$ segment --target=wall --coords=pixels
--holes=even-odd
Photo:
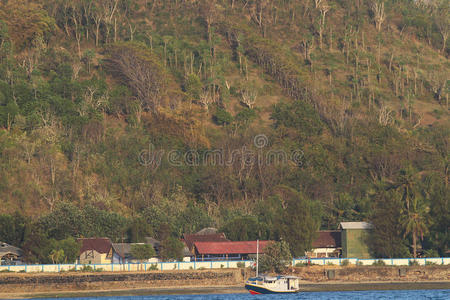
[[[93,270],[113,272],[128,271],[147,271],[153,268],[164,271],[171,270],[191,270],[214,269],[229,269],[238,268],[238,266],[248,267],[253,264],[253,261],[211,261],[209,262],[169,262],[147,263],[108,264],[68,264],[46,265],[29,265],[7,266],[0,266],[0,271],[21,272],[29,273],[30,272],[59,272],[72,270],[77,271],[81,270],[83,267],[90,266]]]
[[[91,250],[89,250],[82,253],[81,252],[80,259],[80,263],[83,264],[90,264],[88,263],[95,264],[101,264],[108,263],[112,260],[106,258],[107,256],[107,254],[102,254],[94,250],[92,250],[94,254],[94,258],[91,257],[93,256],[90,256],[86,258],[86,255],[88,252],[89,254]]]
[[[342,256],[347,258],[348,257],[358,257],[363,259],[370,258],[369,249],[367,243],[368,231],[363,229],[347,229],[342,231],[342,247],[343,251]]]
[[[450,257],[446,257],[444,258],[409,258],[375,259],[370,259],[348,258],[321,258],[299,259],[293,259],[293,265],[299,264],[324,265],[336,265],[336,266],[348,264],[366,266],[370,266],[374,264],[380,264],[380,262],[384,263],[387,266],[408,266],[416,264],[421,266],[426,265],[450,265]]]
[[[92,264],[88,265],[74,264],[37,265],[0,266],[0,272],[4,271],[30,273],[30,272],[37,273],[60,272],[72,270],[79,271],[85,266],[89,266],[94,270],[112,272],[117,272],[148,271],[152,269],[167,271],[170,270],[192,270],[215,269],[234,269],[242,267],[254,266],[254,261],[221,261],[199,262],[193,262],[168,262],[148,263],[108,264]],[[416,259],[410,258],[374,259],[342,258],[322,258],[300,259],[293,259],[292,265],[300,264],[323,265],[342,265],[347,263],[355,265],[369,266],[382,260],[386,266],[408,266],[412,264],[425,265],[431,264],[442,265],[450,265],[450,257],[445,258],[420,258]]]
[[[157,272],[148,272],[130,273],[126,272],[118,273],[72,273],[50,274],[0,274],[0,293],[30,293],[58,291],[106,290],[140,288],[144,289],[152,288],[190,286],[227,286],[242,283],[244,279],[241,270],[234,270],[197,271]]]
[[[446,266],[413,266],[409,267],[387,266],[376,266],[362,266],[340,267],[326,266],[324,267],[315,266],[311,267],[292,268],[291,274],[299,277],[303,280],[314,282],[325,282],[330,280],[334,281],[351,282],[379,282],[406,281],[410,282],[419,281],[446,281],[450,280],[450,269]]]

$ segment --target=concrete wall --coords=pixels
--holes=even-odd
[[[368,247],[367,243],[368,235],[369,234],[368,230],[360,229],[347,229],[342,231],[342,255],[344,258],[353,257],[357,257],[363,259],[371,258]]]
[[[52,272],[75,271],[79,271],[88,266],[95,271],[120,272],[146,271],[153,270],[153,269],[166,271],[171,270],[191,270],[214,269],[235,269],[239,267],[248,267],[252,265],[254,261],[212,261],[210,262],[169,262],[147,263],[107,264],[69,264],[47,265],[29,265],[7,266],[0,266],[0,271],[21,272],[29,273],[32,272]]]
[[[323,265],[336,265],[336,266],[348,264],[357,265],[370,266],[374,264],[378,264],[381,260],[386,266],[408,266],[416,264],[419,265],[450,265],[450,256],[445,258],[404,258],[382,259],[370,259],[348,258],[321,258],[299,259],[293,259],[293,265],[300,264]]]
[[[247,267],[254,266],[254,261],[213,261],[209,262],[169,262],[147,263],[111,264],[92,264],[88,265],[74,264],[42,265],[29,265],[7,266],[0,266],[0,271],[21,272],[29,273],[46,272],[79,271],[84,267],[89,266],[94,270],[98,271],[117,272],[148,271],[153,269],[166,271],[175,270],[191,270],[214,269],[234,269],[242,267]],[[292,263],[293,267],[297,264],[326,265],[341,265],[348,264],[369,266],[382,260],[386,266],[408,266],[413,264],[424,265],[434,264],[439,265],[450,265],[450,257],[446,258],[420,258],[416,259],[410,258],[378,259],[339,258],[322,258],[300,259],[293,259]]]
[[[90,250],[82,253],[81,252],[80,259],[80,263],[83,264],[102,264],[111,263],[111,259],[107,258],[107,254],[102,254],[94,250],[93,251],[94,255],[93,259],[90,255],[88,258],[86,254],[91,252]]]
[[[182,271],[150,272],[127,273],[129,272],[115,273],[101,273],[97,274],[93,273],[31,274],[14,274],[10,273],[0,274],[0,293],[31,293],[57,291],[107,290],[137,288],[145,289],[156,287],[160,288],[165,287],[171,288],[183,286],[211,286],[218,285],[227,286],[242,283],[244,279],[241,271],[237,269],[233,270]]]

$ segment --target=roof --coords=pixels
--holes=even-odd
[[[152,237],[145,237],[145,240],[146,244],[150,244],[151,245],[155,248],[158,248],[160,245],[161,244],[159,240],[157,240]]]
[[[319,231],[318,234],[317,238],[312,242],[312,247],[315,248],[337,248],[341,247],[341,232],[339,231]]]
[[[11,254],[17,256],[22,256],[23,252],[20,248],[13,246],[3,242],[0,242],[0,258],[8,254]]]
[[[226,238],[224,233],[217,233],[213,234],[184,234],[184,240],[188,249],[192,250],[194,247],[194,243],[197,242],[228,242],[230,241]]]
[[[133,244],[127,243],[112,243],[112,248],[114,249],[115,253],[119,255],[120,257],[125,258],[131,257],[131,249]]]
[[[201,255],[214,254],[255,254],[257,249],[257,241],[237,241],[235,242],[229,241],[225,242],[196,242],[194,243],[197,253]],[[264,254],[264,248],[272,241],[259,241],[259,252]]]
[[[350,229],[372,229],[373,227],[374,226],[370,223],[366,222],[341,222],[339,227],[345,230]]]
[[[89,250],[94,250],[98,252],[99,253],[108,253],[111,249],[112,248],[112,244],[109,238],[81,238],[77,239],[77,241],[82,243],[80,251],[80,253],[82,253]]]
[[[218,233],[218,229],[211,227],[206,227],[208,228],[204,228],[196,233],[196,235],[207,235],[214,234]]]

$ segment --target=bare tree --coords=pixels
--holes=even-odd
[[[448,1],[442,1],[436,6],[436,10],[434,15],[435,21],[443,40],[443,44],[440,52],[444,52],[446,47],[447,41],[450,31],[450,14],[449,12],[450,6]]]
[[[327,1],[325,0],[320,0],[317,7],[319,9],[321,16],[321,18],[319,26],[319,41],[320,49],[323,49],[323,33],[325,26],[325,19],[326,15],[330,9],[330,6],[329,6]],[[316,0],[316,2],[319,1],[319,0]]]
[[[380,125],[385,126],[387,126],[393,122],[393,120],[392,113],[394,112],[387,107],[388,106],[382,105],[379,111],[378,117],[378,121]]]
[[[373,0],[370,7],[374,16],[374,20],[378,31],[379,33],[381,31],[381,27],[385,19],[384,1],[382,0]]]
[[[167,83],[166,78],[166,74],[162,66],[160,66],[159,61],[151,52],[137,47],[125,45],[113,47],[109,50],[109,58],[108,65],[112,71],[117,73],[133,90],[137,98],[142,103],[144,110],[150,110],[156,113],[161,103],[163,93]]]
[[[257,92],[255,89],[251,89],[248,88],[241,90],[241,102],[249,108],[253,108],[256,101],[257,96]]]

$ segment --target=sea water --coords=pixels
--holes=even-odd
[[[247,293],[243,294],[216,294],[194,295],[179,295],[137,296],[100,297],[66,298],[59,298],[57,299],[78,300],[91,300],[95,299],[104,300],[192,300],[227,300],[234,299],[238,300],[249,299],[260,300],[275,299],[279,300],[308,299],[320,300],[325,299],[347,300],[356,299],[368,300],[377,299],[412,299],[416,300],[423,299],[439,299],[446,300],[450,299],[450,290],[392,290],[380,291],[353,291],[331,292],[302,292],[297,294],[281,295],[251,295]],[[55,298],[46,298],[50,300]]]

